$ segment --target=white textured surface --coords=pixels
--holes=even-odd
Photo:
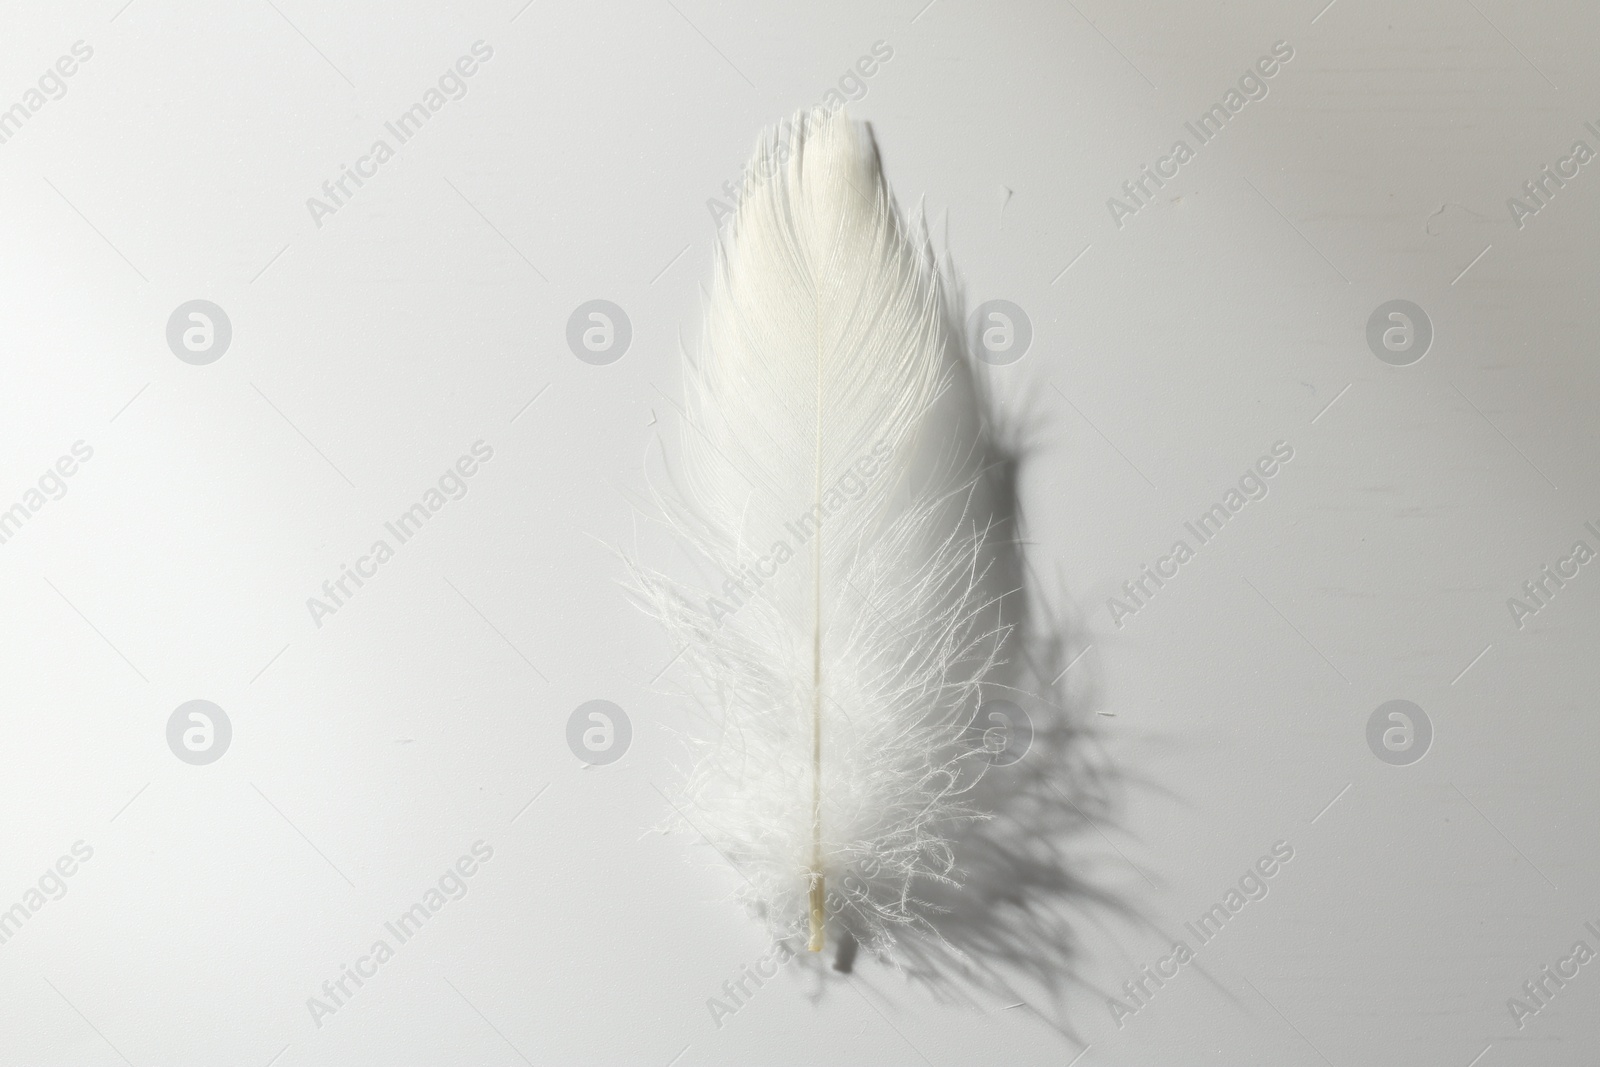
[[[1506,601],[1581,538],[1600,550],[1592,312],[1600,179],[1588,165],[1518,230],[1505,202],[1600,122],[1600,12],[1490,0],[1381,4],[839,3],[788,8],[703,2],[389,4],[103,2],[11,6],[0,41],[0,109],[81,39],[94,54],[0,149],[0,509],[82,439],[94,454],[0,549],[5,741],[0,760],[0,910],[82,839],[94,854],[0,948],[1,1064],[978,1063],[1178,1064],[1571,1065],[1600,1050],[1600,963],[1589,963],[1518,1030],[1506,1001],[1600,925],[1594,567],[1586,566],[1519,630]],[[869,965],[815,998],[791,968],[716,1026],[706,1002],[766,950],[756,926],[718,899],[734,875],[685,861],[693,842],[655,836],[684,711],[652,684],[673,652],[621,595],[603,541],[626,541],[652,421],[674,417],[677,335],[695,323],[714,230],[706,201],[738,173],[760,126],[815,100],[879,40],[893,49],[852,111],[873,122],[896,195],[926,203],[976,302],[1007,298],[1032,318],[1031,351],[989,375],[1002,397],[1030,400],[1042,432],[1021,483],[1037,569],[1062,580],[1077,627],[1073,689],[1120,773],[1109,814],[1069,842],[1085,874],[1114,904],[1054,899],[1080,934],[1063,1000],[1051,1007],[1033,987],[954,1007]],[[1295,456],[1144,608],[1115,627],[1104,603],[1280,440]],[[1147,208],[1115,225],[1105,203],[1280,40],[1295,54]],[[1295,854],[1209,945],[1119,1028],[1106,1002],[1280,840]],[[494,457],[320,629],[305,603],[481,439]],[[314,225],[305,203],[480,39],[494,55],[337,213]],[[481,839],[494,849],[452,900],[319,1027],[306,1004]],[[1421,362],[1393,368],[1367,350],[1367,316],[1397,297],[1425,308],[1436,336]],[[567,749],[567,716],[597,697],[627,709],[634,741],[618,762],[586,769]],[[176,360],[163,336],[172,309],[200,297],[227,310],[233,345],[207,367]],[[592,367],[566,348],[567,316],[594,297],[625,308],[634,338],[619,362]],[[1435,734],[1420,763],[1387,766],[1367,748],[1368,716],[1397,697],[1422,706]],[[225,708],[234,739],[217,763],[190,767],[166,747],[167,718],[192,698]]]

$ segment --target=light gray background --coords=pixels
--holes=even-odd
[[[94,855],[0,950],[0,1062],[7,1064],[972,1064],[1580,1065],[1600,1053],[1600,963],[1591,963],[1519,1031],[1505,1001],[1600,922],[1594,693],[1599,579],[1591,564],[1520,630],[1505,602],[1599,520],[1592,318],[1600,180],[1592,163],[1519,231],[1505,202],[1600,119],[1600,11],[1503,0],[1186,3],[565,3],[93,2],[4,6],[0,106],[9,106],[78,39],[94,56],[0,151],[0,508],[82,438],[95,455],[0,551],[5,726],[0,768],[0,908],[11,906],[80,838]],[[986,372],[1002,400],[1031,399],[1044,433],[1022,485],[1034,566],[1067,589],[1079,658],[1065,682],[1122,778],[1112,815],[1072,843],[1084,872],[1129,911],[1079,907],[1079,963],[1058,1003],[1025,989],[950,1004],[870,963],[819,993],[792,967],[717,1027],[706,1002],[766,950],[760,930],[721,899],[734,878],[690,838],[658,836],[685,711],[667,690],[673,649],[623,597],[608,546],[631,541],[647,446],[673,419],[679,334],[692,335],[715,234],[706,201],[737,176],[760,127],[815,101],[880,39],[894,49],[852,112],[873,122],[896,195],[925,205],[972,301],[1009,298],[1030,313],[1036,339],[1021,362]],[[1104,603],[1279,439],[1295,459],[1137,615],[1114,627]],[[1116,1026],[1106,1000],[1281,839],[1295,858],[1148,1006]],[[1115,227],[1105,203],[1281,39],[1295,57],[1149,207]],[[316,628],[305,603],[480,438],[495,457],[347,606]],[[494,57],[343,209],[315,227],[304,203],[478,39]],[[450,904],[320,1028],[305,1003],[480,838],[495,852]],[[618,763],[587,769],[566,748],[567,715],[597,697],[626,708],[635,738]],[[171,310],[195,297],[216,301],[233,322],[232,347],[209,367],[180,363],[163,338]],[[1424,307],[1437,334],[1424,360],[1391,368],[1367,350],[1368,314],[1395,297]],[[568,314],[594,297],[626,308],[634,341],[613,366],[580,363],[563,342]],[[232,748],[208,767],[184,764],[166,746],[167,717],[189,699],[215,700],[233,722]],[[1424,760],[1390,767],[1367,748],[1367,717],[1395,697],[1416,701],[1435,728]]]

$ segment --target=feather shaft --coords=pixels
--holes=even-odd
[[[819,515],[814,536],[813,569],[814,619],[812,652],[813,668],[812,735],[812,830],[813,834],[812,867],[808,902],[809,924],[808,950],[814,952],[822,950],[824,942],[826,883],[823,867],[822,822],[822,742],[823,663],[822,654],[823,555],[824,519],[820,516],[823,484],[822,425],[824,371],[821,347],[821,331],[817,329],[815,355],[816,408],[814,460],[813,505]],[[821,310],[817,307],[814,318],[821,320]]]

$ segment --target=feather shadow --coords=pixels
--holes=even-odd
[[[965,333],[965,303],[948,258],[939,274],[944,293],[945,363],[949,388],[929,426],[937,426],[941,441],[931,447],[931,468],[962,454],[982,471],[971,499],[963,503],[973,524],[989,528],[982,580],[994,605],[993,628],[1006,634],[1000,657],[975,698],[968,735],[976,758],[967,802],[984,817],[954,829],[951,842],[957,879],[922,885],[916,910],[922,921],[896,941],[886,963],[942,999],[983,1007],[985,999],[1006,998],[1023,1002],[1069,1039],[1079,1041],[1065,1020],[1068,993],[1086,987],[1079,975],[1082,930],[1112,917],[1147,926],[1138,909],[1092,866],[1106,833],[1114,830],[1126,780],[1100,744],[1094,716],[1102,695],[1089,632],[1061,577],[1039,572],[1044,553],[1031,551],[1019,488],[1025,469],[1048,449],[1048,430],[1034,393],[1025,393],[1007,407],[994,393],[988,368],[974,359]],[[859,975],[858,943],[846,936],[828,961],[809,959],[821,995],[830,978]],[[933,255],[923,220],[919,235],[930,261]]]
[[[854,694],[873,699],[905,672],[892,719],[861,714],[861,704],[828,708],[845,734],[862,724],[878,731],[842,755],[875,774],[857,794],[883,806],[892,837],[847,834],[825,881],[842,903],[827,919],[832,953],[795,952],[817,995],[865,970],[859,955],[887,960],[910,980],[942,997],[982,1005],[995,994],[1026,1003],[1064,1034],[1065,996],[1077,985],[1084,928],[1111,918],[1140,919],[1097,862],[1114,824],[1123,777],[1098,743],[1093,723],[1100,689],[1087,630],[1060,577],[1039,575],[1040,553],[1030,551],[1018,484],[1045,447],[1046,428],[1032,393],[1006,408],[990,389],[991,368],[975,363],[967,347],[964,308],[953,268],[938,269],[923,218],[901,256],[900,214],[883,186],[878,145],[867,128],[871,165],[838,169],[837,178],[873,209],[835,204],[841,220],[872,219],[887,277],[915,279],[904,287],[914,300],[885,304],[886,335],[907,329],[907,306],[931,317],[908,337],[916,351],[915,405],[891,419],[910,447],[883,496],[873,487],[873,508],[913,518],[918,529],[945,531],[921,546],[929,562],[920,577],[901,554],[920,545],[900,527],[841,512],[856,533],[828,542],[855,547],[895,581],[853,583],[858,557],[841,552],[837,633],[872,637],[877,651]],[[805,760],[788,759],[793,740],[771,713],[796,689],[821,684],[775,676],[771,664],[783,657],[746,640],[794,598],[805,572],[772,568],[751,592],[740,584],[758,550],[773,541],[747,532],[750,500],[801,512],[760,476],[724,495],[723,529],[705,533],[701,515],[669,508],[667,525],[708,568],[709,585],[747,593],[728,610],[713,608],[702,589],[634,566],[635,583],[699,666],[705,737],[715,742],[714,790],[690,790],[715,802],[678,815],[748,884],[746,899],[780,939],[791,939],[805,900],[805,874],[824,868],[795,847],[828,821],[797,822],[788,784],[819,780],[790,772],[824,764],[809,747]],[[704,442],[700,468],[736,467],[714,440],[744,448],[733,455],[789,456],[771,444],[772,424],[802,423],[788,409],[796,399],[763,361],[735,364],[745,391],[728,390],[727,406],[680,413]],[[755,221],[769,251],[836,235],[794,226],[809,193],[793,175],[793,196],[773,197]],[[859,391],[878,388],[865,357],[831,372],[855,388],[836,390],[840,405],[853,406]],[[795,283],[781,278],[750,304],[783,312]],[[726,334],[745,329],[747,304],[729,300],[721,323]],[[857,860],[886,857],[887,874],[851,880]],[[936,315],[921,274],[907,266],[920,253],[939,292]],[[871,766],[881,746],[902,746],[882,774]],[[879,415],[865,410],[860,434],[884,431]],[[847,198],[842,188],[823,185],[817,195],[829,203]],[[759,785],[785,803],[764,815]],[[799,161],[811,150],[804,130],[790,143]],[[904,745],[905,736],[929,735],[921,757]],[[936,390],[922,372],[936,361],[942,374]],[[905,603],[873,603],[878,590],[901,595]],[[919,657],[939,659],[937,676],[919,670]],[[753,419],[747,410],[752,387],[765,415]],[[710,437],[739,416],[739,432]],[[728,350],[750,348],[742,332]]]

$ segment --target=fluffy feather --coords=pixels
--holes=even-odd
[[[718,259],[697,357],[687,361],[678,493],[659,500],[677,539],[718,573],[709,590],[636,565],[634,580],[682,653],[708,720],[677,809],[745,877],[745,898],[781,938],[809,929],[810,948],[820,948],[824,924],[884,952],[907,927],[927,927],[919,886],[955,878],[951,834],[975,814],[965,802],[977,767],[969,729],[978,686],[1005,636],[984,581],[988,527],[974,517],[977,424],[968,393],[952,388],[955,346],[925,230],[909,240],[885,183],[871,135],[844,117],[804,114],[760,143],[749,173],[773,176],[746,193]]]

